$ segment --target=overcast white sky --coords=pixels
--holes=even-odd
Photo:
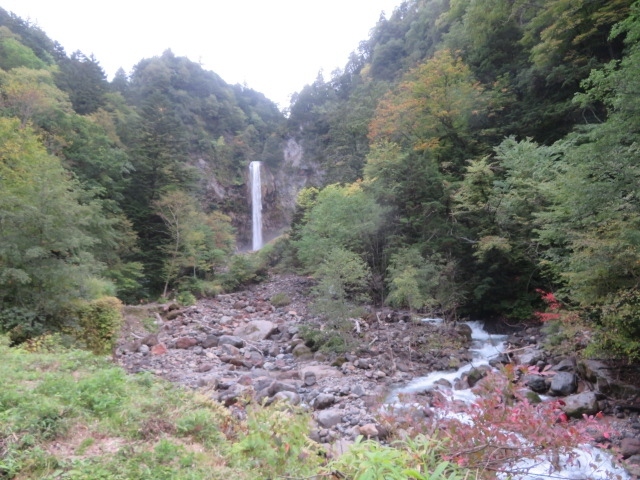
[[[282,108],[288,107],[290,95],[313,81],[322,68],[326,80],[335,68],[343,68],[351,52],[357,49],[359,42],[366,39],[383,11],[389,16],[402,0],[184,0],[180,1],[144,0],[0,0],[1,7],[35,23],[52,39],[61,43],[69,55],[78,49],[87,55],[94,54],[109,77],[120,67],[129,72],[140,59],[161,55],[169,47],[177,56],[185,56],[220,75],[229,84],[241,83],[263,93]]]

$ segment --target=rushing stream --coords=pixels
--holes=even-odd
[[[510,473],[499,474],[498,478],[506,480],[538,480],[557,479],[580,480],[604,480],[609,479],[630,480],[631,476],[623,469],[615,465],[612,454],[589,445],[585,445],[575,449],[570,454],[560,455],[555,466],[543,456],[536,458],[524,458],[507,468]],[[462,366],[456,371],[433,372],[426,376],[413,379],[410,383],[391,392],[386,403],[402,407],[402,394],[409,394],[437,390],[449,398],[471,404],[478,397],[469,389],[454,389],[443,385],[453,385],[472,369],[486,365],[505,350],[506,335],[490,335],[483,327],[482,322],[473,321],[467,322],[472,332],[472,342],[470,350],[473,356],[472,362]],[[462,421],[471,421],[464,414],[453,414]],[[440,319],[424,319],[430,322],[440,322]]]

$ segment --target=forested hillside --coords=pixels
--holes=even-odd
[[[630,1],[547,0],[538,2],[495,0],[417,0],[404,3],[389,19],[382,18],[343,69],[327,80],[320,77],[296,96],[288,122],[307,153],[326,171],[327,188],[302,192],[299,218],[293,229],[293,242],[301,267],[318,275],[318,266],[341,279],[346,292],[365,291],[375,300],[395,306],[431,311],[449,317],[564,320],[597,332],[590,353],[632,359],[640,357],[639,224],[638,118],[640,5]],[[343,268],[347,257],[352,269]]]
[[[264,95],[244,87],[227,85],[219,76],[169,51],[138,63],[130,74],[121,71],[109,82],[97,59],[78,52],[69,54],[36,26],[0,9],[0,327],[18,341],[66,323],[70,305],[111,295],[130,303],[172,290],[200,296],[235,287],[243,279],[256,278],[246,257],[229,261],[248,218],[245,171],[250,160],[262,160],[273,176],[280,171],[287,141],[302,146],[303,167],[322,180],[301,191],[291,232],[278,248],[286,265],[317,277],[320,312],[347,318],[362,301],[434,313],[453,319],[464,317],[524,320],[540,317],[581,323],[598,332],[591,353],[640,358],[640,266],[639,177],[640,3],[629,0],[409,0],[377,24],[340,71],[325,80],[321,75],[295,95],[285,117]]]
[[[284,117],[273,103],[252,89],[228,85],[215,73],[203,70],[198,64],[167,51],[160,56],[140,61],[129,76],[121,69],[109,83],[97,59],[76,51],[69,55],[61,47],[36,26],[0,9],[0,146],[1,152],[0,181],[0,330],[11,331],[16,342],[67,323],[69,304],[113,294],[128,302],[154,297],[170,288],[202,293],[236,247],[235,227],[242,224],[250,213],[245,190],[247,164],[252,160],[268,160],[282,152],[264,146],[278,144]]]

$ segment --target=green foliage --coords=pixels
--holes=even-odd
[[[24,67],[32,69],[39,69],[46,68],[47,64],[35,55],[32,49],[21,43],[19,37],[11,32],[5,25],[0,28],[0,68],[4,70],[9,70],[18,67]]]
[[[277,403],[270,407],[252,408],[248,413],[247,423],[248,431],[233,445],[231,450],[235,463],[268,478],[284,475],[300,477],[306,477],[316,472],[321,460],[319,447],[312,442],[307,436],[309,418],[308,414],[285,403]]]
[[[348,250],[333,247],[327,254],[326,260],[318,267],[316,274],[319,280],[318,284],[314,289],[315,298],[314,308],[324,316],[332,320],[343,321],[352,316],[358,316],[359,309],[356,305],[367,300],[368,283],[370,278],[370,272],[367,266],[358,255]]]
[[[0,310],[18,308],[29,320],[23,327],[28,329],[39,323],[41,328],[54,328],[62,309],[75,298],[90,298],[92,292],[84,290],[84,285],[93,281],[102,268],[95,260],[91,252],[99,240],[90,233],[92,222],[101,221],[101,206],[84,197],[77,184],[70,179],[56,158],[47,154],[30,128],[19,128],[19,121],[0,118],[1,157],[0,168],[0,217],[3,227],[0,233]]]
[[[590,317],[596,326],[596,337],[587,347],[584,355],[591,356],[618,359],[631,363],[640,360],[640,292],[636,290],[621,290],[607,297],[602,304],[596,306],[592,309]]]
[[[196,298],[191,292],[187,291],[183,291],[178,293],[176,299],[180,305],[185,306],[191,306],[196,304]]]
[[[193,198],[181,191],[171,191],[153,203],[158,215],[163,219],[171,239],[162,248],[166,257],[164,268],[165,276],[164,296],[166,296],[170,285],[187,271],[195,278],[199,275],[211,277],[216,268],[220,267],[234,246],[231,226],[229,218],[217,212],[207,215],[199,211],[196,203]]]
[[[271,304],[276,307],[283,307],[288,305],[291,303],[291,299],[288,294],[287,294],[283,292],[279,292],[279,293],[274,294],[270,299]]]
[[[330,463],[330,471],[336,471],[347,478],[351,478],[355,480],[404,480],[408,478],[419,480],[455,480],[467,478],[462,471],[452,464],[442,460],[445,451],[442,446],[424,436],[418,436],[403,442],[398,442],[392,446],[383,446],[379,442],[358,437],[355,442],[346,453]]]
[[[299,203],[305,211],[302,225],[297,233],[298,237],[293,242],[298,257],[306,270],[315,271],[322,262],[329,257],[330,251],[334,248],[350,250],[356,252],[364,252],[376,244],[378,231],[382,226],[385,210],[378,205],[373,198],[365,192],[360,182],[345,186],[330,185],[321,190],[312,201],[313,191],[308,192],[312,195],[299,198]]]
[[[397,307],[409,307],[412,311],[427,307],[432,309],[438,305],[437,294],[437,288],[440,282],[440,266],[436,263],[426,261],[420,254],[417,247],[404,249],[392,255],[388,269],[387,281],[389,285],[389,294],[386,301],[391,305]]]
[[[267,269],[263,257],[258,252],[243,254],[237,254],[232,257],[227,271],[222,276],[222,286],[227,291],[232,291],[242,286],[258,282],[265,278],[267,274]]]
[[[119,299],[112,297],[104,297],[94,300],[78,304],[75,309],[75,314],[78,318],[78,324],[80,328],[79,336],[90,350],[97,354],[109,353],[113,349],[123,322],[122,309],[122,304]]]

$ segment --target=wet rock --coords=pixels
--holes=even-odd
[[[575,374],[568,372],[558,372],[552,377],[549,392],[551,395],[558,396],[564,396],[569,395],[575,392],[577,388],[577,379]]]
[[[557,364],[552,367],[551,370],[556,371],[570,372],[574,372],[576,368],[576,362],[575,358],[568,358],[561,361]]]
[[[517,362],[521,365],[529,366],[534,365],[539,361],[544,359],[544,353],[536,347],[527,347],[520,351],[516,356]]]
[[[473,368],[467,373],[467,382],[470,388],[474,387],[479,381],[487,375],[489,371],[489,367],[483,366],[485,367]]]
[[[598,402],[596,394],[593,392],[584,392],[582,393],[568,396],[563,399],[565,404],[562,408],[565,413],[570,417],[577,418],[582,418],[582,414],[591,415],[596,414],[599,410]]]
[[[456,325],[455,330],[457,334],[463,336],[469,343],[472,339],[472,331],[471,327],[467,324],[464,323],[460,323]]]
[[[545,393],[549,390],[550,384],[550,380],[540,375],[526,375],[523,380],[525,385],[530,388],[533,392],[540,393]]]

